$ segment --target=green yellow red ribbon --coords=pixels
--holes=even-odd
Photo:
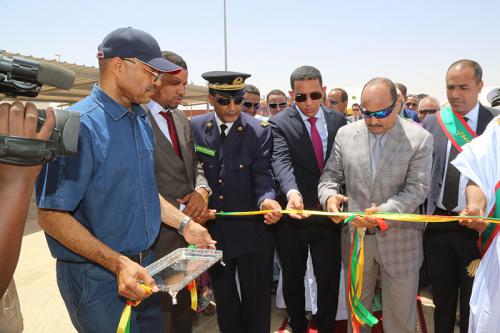
[[[188,290],[190,291],[191,303],[191,309],[196,312],[198,307],[198,303],[197,300],[198,299],[197,294],[196,282],[194,278],[187,286]],[[196,246],[192,244],[187,247],[189,248],[196,248]]]
[[[358,216],[362,217],[367,216],[380,219],[406,222],[427,223],[440,223],[473,219],[482,219],[486,222],[500,224],[500,218],[479,216],[467,216],[463,215],[455,216],[425,215],[401,213],[387,212],[379,212],[370,214],[363,212],[339,212],[337,213],[320,211],[306,210],[281,210],[280,213],[285,214],[299,214],[334,217],[341,217],[348,218],[352,216]],[[237,212],[217,212],[216,216],[247,216],[264,215],[274,211],[272,210],[263,210],[259,211]]]
[[[140,301],[126,300],[126,305],[122,313],[117,330],[117,333],[129,333],[130,331],[130,324],[132,311],[132,307],[134,307],[140,304],[141,303]],[[152,293],[152,289],[148,286],[142,283],[138,284],[146,291],[149,293]]]
[[[354,333],[359,333],[361,325],[366,325],[372,327],[378,323],[377,318],[368,310],[364,306],[361,302],[361,294],[363,277],[364,255],[364,233],[363,228],[355,228],[351,245],[347,280],[348,282],[348,302],[350,310],[351,320]],[[467,220],[477,218],[496,225],[500,228],[500,216],[493,217],[473,216],[454,216],[424,215],[388,212],[379,212],[370,214],[363,212],[340,212],[336,213],[320,211],[304,210],[281,210],[281,214],[299,214],[334,217],[341,217],[345,218],[344,223],[348,223],[358,216],[362,217],[369,216],[376,219],[381,231],[386,231],[388,227],[384,220],[390,220],[406,222],[427,223],[440,223]],[[263,210],[261,211],[237,212],[220,212],[215,214],[219,216],[250,216],[263,215],[272,212],[272,210]],[[496,193],[500,196],[500,191]]]

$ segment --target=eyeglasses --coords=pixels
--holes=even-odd
[[[281,103],[269,103],[268,105],[269,107],[274,109],[280,107],[280,108],[284,108],[287,107],[287,103],[285,102]]]
[[[247,108],[252,108],[252,107],[256,110],[258,110],[260,107],[260,103],[252,103],[248,101],[243,101],[243,106]]]
[[[436,109],[423,109],[418,111],[420,112],[432,114],[433,114],[437,112],[439,111]]]
[[[392,105],[387,108],[377,111],[372,112],[365,109],[361,109],[361,112],[364,118],[369,119],[373,117],[377,119],[382,119],[388,117],[392,112],[395,106],[396,102],[396,99],[392,104]]]
[[[329,100],[330,104],[333,105],[337,105],[339,102],[337,100],[333,99],[334,100]]]
[[[163,72],[158,72],[151,69],[146,65],[145,65],[140,62],[136,62],[130,59],[126,58],[121,58],[122,60],[130,62],[137,65],[145,70],[154,77],[154,82],[163,78],[164,74]]]
[[[232,98],[226,97],[221,97],[215,98],[216,102],[220,105],[222,106],[226,106],[230,104],[232,99],[235,105],[239,105],[243,102],[243,98],[242,96],[238,96],[236,97],[230,97]]]
[[[408,107],[417,107],[417,103],[409,102],[408,101],[405,105]]]
[[[300,94],[300,93],[295,95],[295,102],[304,102],[306,101],[308,96],[312,99],[310,100],[318,100],[322,98],[322,92],[318,91],[317,92],[313,92],[309,94]]]

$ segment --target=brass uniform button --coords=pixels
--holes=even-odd
[[[241,164],[239,165],[240,169],[243,169],[245,167],[243,166],[245,165]]]
[[[220,179],[218,180],[219,184],[222,184],[223,183],[222,179]]]
[[[224,196],[223,198],[223,195],[220,195],[219,198],[221,200],[223,200]]]

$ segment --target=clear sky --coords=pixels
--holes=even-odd
[[[289,74],[300,65],[313,65],[319,69],[328,88],[339,87],[359,87],[374,76],[386,76],[397,82],[406,84],[410,93],[427,93],[437,97],[444,103],[445,93],[444,77],[447,68],[455,59],[468,58],[478,61],[483,66],[485,87],[500,85],[500,44],[497,39],[500,29],[500,0],[379,1],[275,0],[227,0],[228,54],[229,69],[253,74],[247,81],[259,87],[264,94],[275,88],[289,91]],[[162,49],[174,51],[184,57],[190,70],[189,81],[202,85],[206,84],[200,75],[207,70],[224,70],[223,0],[143,1],[88,0],[84,1],[28,0],[0,0],[0,21],[2,25],[0,47],[6,51],[54,59],[58,53],[63,61],[96,66],[96,50],[105,35],[118,27],[130,26],[150,32],[159,42]]]

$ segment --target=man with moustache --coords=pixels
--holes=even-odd
[[[287,99],[285,93],[282,91],[278,89],[274,89],[269,92],[266,98],[268,106],[269,112],[269,116],[273,116],[280,112],[284,110],[288,107],[287,103]]]
[[[410,119],[418,123],[420,122],[417,112],[410,108],[406,107],[407,99],[407,88],[404,84],[400,83],[395,83],[397,90],[402,94],[399,98],[401,103],[402,103],[400,111],[400,115],[401,117],[406,119]]]
[[[348,122],[354,122],[363,119],[363,118],[360,111],[360,106],[358,103],[354,103],[351,107],[352,111],[352,115],[347,117],[346,118]]]
[[[290,78],[291,88],[290,95],[295,101],[294,105],[271,118],[270,122],[272,127],[274,144],[272,162],[273,171],[280,190],[281,201],[287,203],[286,210],[316,210],[320,207],[317,194],[317,187],[325,162],[330,155],[337,132],[347,122],[341,113],[324,108],[321,104],[326,88],[322,84],[322,76],[318,69],[311,66],[302,66],[293,71]],[[337,310],[341,263],[340,254],[340,226],[332,224],[328,218],[292,214],[279,224],[276,233],[276,243],[282,267],[283,279],[283,294],[290,319],[289,323],[294,332],[305,332],[309,326],[305,311],[305,302],[304,277],[309,249],[311,253],[318,293],[317,304],[318,327],[320,332],[332,332]]]
[[[440,109],[440,105],[438,100],[436,98],[429,96],[427,96],[422,99],[419,103],[418,108],[418,115],[420,122],[424,122],[423,121],[427,115],[438,113]]]
[[[348,211],[417,213],[420,205],[424,202],[430,188],[430,174],[432,162],[432,137],[429,133],[413,123],[401,120],[398,116],[397,94],[395,84],[387,78],[376,78],[371,80],[364,86],[361,97],[361,105],[364,121],[354,122],[339,130],[331,157],[328,161],[318,187],[318,194],[322,205],[328,212],[340,212],[342,204],[348,201]],[[422,240],[423,223],[405,223],[398,221],[386,221],[389,230],[381,231],[375,218],[365,217],[357,217],[343,231],[343,245],[345,259],[349,254],[348,245],[356,228],[364,228],[364,267],[362,283],[361,302],[370,311],[372,307],[376,281],[381,276],[383,326],[384,332],[413,333],[416,328],[416,298],[418,286],[419,270],[423,259]],[[345,184],[348,200],[341,194],[341,189]],[[361,332],[371,332],[370,327],[363,327]],[[339,223],[341,219],[332,217],[334,222]]]
[[[345,116],[346,116],[346,113],[348,101],[348,95],[346,91],[344,89],[340,88],[333,88],[328,94],[326,99],[325,104],[329,109],[339,112]]]
[[[144,301],[133,310],[130,325],[131,331],[161,332],[161,318],[157,295],[150,296],[159,289],[144,267],[156,258],[151,247],[157,236],[162,221],[178,229],[188,242],[200,246],[214,246],[214,242],[205,229],[166,201],[158,192],[154,175],[154,139],[148,119],[140,104],[149,102],[164,73],[176,73],[180,68],[163,58],[158,44],[152,36],[143,31],[131,28],[120,28],[108,34],[98,48],[100,77],[90,96],[72,106],[71,110],[77,110],[81,113],[78,152],[75,157],[60,157],[43,168],[36,185],[39,223],[46,233],[50,251],[57,260],[57,282],[74,327],[80,332],[112,332],[116,330],[127,299]],[[151,291],[144,289],[139,281],[151,287]]]
[[[192,132],[198,158],[202,163],[208,183],[213,193],[209,201],[209,207],[221,211],[229,212],[265,210],[272,210],[263,216],[245,217],[221,216],[207,223],[207,228],[223,253],[225,266],[217,265],[209,270],[217,305],[217,318],[221,332],[241,332],[258,333],[270,331],[272,267],[273,257],[273,233],[267,224],[276,223],[281,217],[281,207],[275,199],[274,181],[272,176],[270,163],[272,148],[271,130],[267,121],[260,121],[242,112],[245,81],[250,75],[242,73],[225,71],[215,71],[202,74],[209,83],[208,101],[214,108],[214,112],[192,118],[191,123]],[[236,280],[236,271],[239,282],[239,289]]]
[[[165,59],[182,68],[178,73],[164,75],[150,102],[144,106],[152,126],[155,139],[155,172],[159,193],[171,204],[178,208],[197,222],[207,214],[208,198],[211,192],[204,175],[203,168],[196,158],[189,121],[183,111],[177,109],[184,96],[187,82],[188,70],[186,62],[178,55],[165,50],[162,54]],[[194,312],[191,308],[191,298],[188,290],[184,287],[176,297],[178,303],[173,306],[171,296],[167,293],[161,293],[162,316],[164,321],[164,332],[187,333],[191,332]],[[189,246],[175,228],[163,224],[160,228],[160,233],[154,247],[157,257],[162,257],[179,248]]]
[[[254,117],[257,115],[261,107],[260,94],[259,89],[255,86],[250,84],[246,84],[244,89],[244,93],[242,107],[242,111],[247,114]]]
[[[432,178],[432,186],[427,201],[427,214],[456,216],[465,206],[464,199],[458,195],[464,192],[467,181],[451,163],[461,149],[461,145],[478,135],[482,134],[488,124],[500,111],[480,105],[478,96],[483,86],[481,66],[473,60],[463,59],[451,64],[446,74],[446,91],[450,107],[444,108],[437,114],[429,115],[424,119],[423,127],[434,135],[434,144]],[[424,247],[428,264],[435,308],[434,317],[436,333],[450,333],[454,330],[458,298],[460,302],[460,333],[467,332],[469,317],[469,302],[474,278],[467,273],[467,266],[473,261],[481,257],[477,243],[479,232],[460,225],[457,221],[448,223],[430,224],[425,228]]]

